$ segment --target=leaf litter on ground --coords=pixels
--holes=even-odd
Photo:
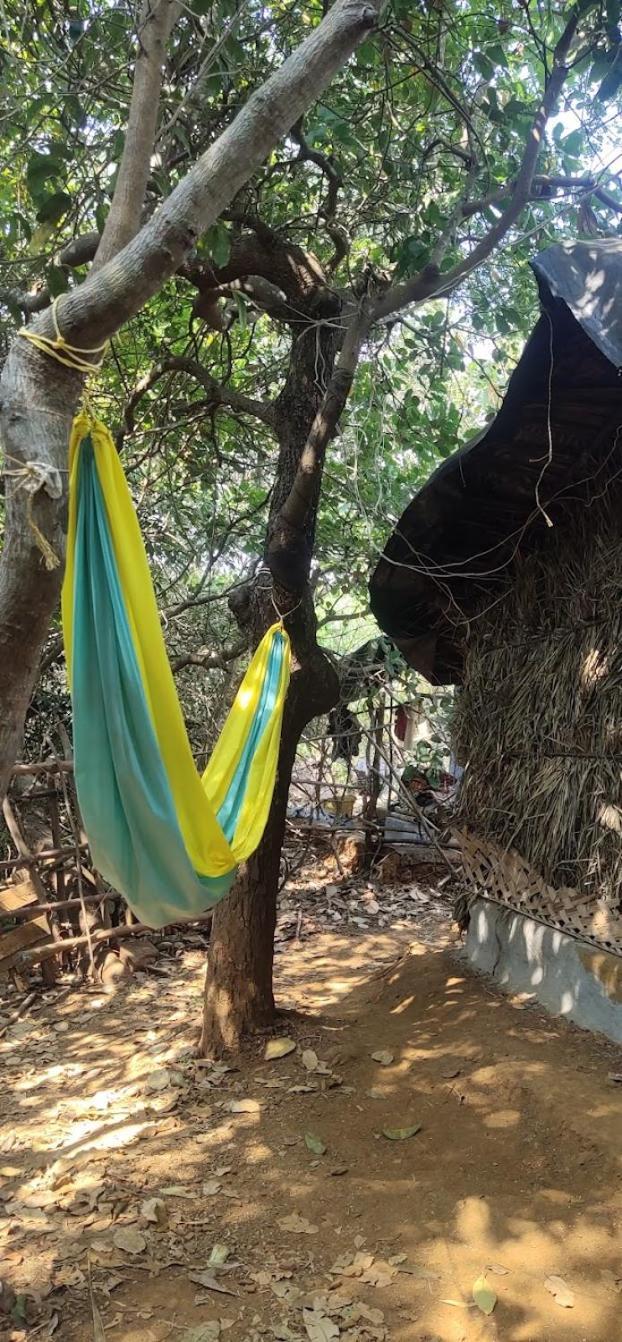
[[[575,1294],[562,1277],[553,1274],[547,1277],[544,1282],[544,1286],[554,1298],[557,1304],[563,1308],[573,1308],[575,1301]]]
[[[416,1135],[421,1130],[422,1124],[418,1123],[404,1127],[392,1128],[382,1128],[382,1135],[387,1139],[393,1141],[404,1141]]]
[[[480,1312],[486,1315],[492,1314],[497,1303],[497,1295],[487,1282],[485,1276],[480,1276],[473,1284],[472,1292],[473,1300]]]
[[[295,1051],[297,1046],[295,1041],[286,1037],[273,1039],[267,1042],[264,1054],[265,1061],[274,1061],[286,1057]]]
[[[305,1132],[304,1138],[307,1149],[314,1154],[318,1156],[322,1156],[326,1154],[327,1148],[326,1146],[320,1137],[310,1132]]]
[[[282,1229],[295,1234],[314,1234],[318,1233],[318,1227],[310,1223],[306,1218],[302,1217],[297,1213],[293,1213],[287,1217],[280,1220],[279,1224]]]

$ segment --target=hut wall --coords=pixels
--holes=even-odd
[[[461,799],[461,820],[475,833],[519,852],[553,888],[572,887],[588,899],[601,898],[613,909],[622,908],[622,487],[617,485],[604,496],[566,516],[563,526],[550,529],[537,551],[524,558],[517,556],[501,587],[489,592],[469,626],[464,686],[457,703],[456,744],[459,757],[468,761]]]

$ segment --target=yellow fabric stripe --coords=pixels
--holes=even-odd
[[[237,863],[246,859],[257,846],[265,828],[277,770],[283,708],[290,679],[290,650],[289,637],[278,621],[269,629],[259,645],[242,682],[203,776],[203,785],[216,811],[223,804],[234,775],[250,716],[259,699],[270,656],[272,639],[278,631],[285,641],[286,650],[281,669],[278,699],[269,724],[255,750],[250,767],[245,797],[231,845]]]
[[[238,820],[232,846],[238,862],[246,859],[257,847],[265,828],[272,799],[277,773],[281,737],[282,715],[290,678],[289,637],[285,635],[288,646],[281,670],[279,697],[280,709],[275,711],[251,762],[245,798]]]
[[[74,422],[70,445],[70,511],[66,576],[63,592],[63,619],[68,666],[71,675],[76,498],[77,448],[87,432],[91,437],[122,589],[146,697],[172,793],[178,820],[191,862],[199,875],[223,876],[255,849],[263,835],[276,775],[283,708],[289,680],[289,639],[282,669],[278,702],[253,758],[246,796],[231,845],[227,841],[215,816],[236,770],[257,705],[277,624],[263,638],[251,662],[202,780],[196,769],[164,643],[148,563],[132,501],[114,443],[105,425],[79,414]]]

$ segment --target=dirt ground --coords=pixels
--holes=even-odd
[[[206,956],[199,934],[110,996],[87,988],[49,996],[2,1039],[0,1258],[5,1302],[16,1296],[2,1338],[53,1337],[67,1342],[216,1342],[294,1342],[481,1342],[618,1342],[622,1337],[622,1087],[610,1078],[622,1069],[618,1050],[497,991],[467,970],[450,938],[448,908],[425,892],[396,902],[369,889],[348,900],[332,886],[321,916],[283,936],[277,961],[280,999],[289,1010],[273,1035],[258,1040],[235,1071],[197,1061],[192,1054]],[[284,1056],[266,1060],[266,1044]]]

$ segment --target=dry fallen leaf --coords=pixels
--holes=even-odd
[[[187,1273],[189,1280],[203,1287],[204,1289],[218,1293],[234,1296],[235,1292],[223,1284],[216,1278],[215,1274],[207,1271]]]
[[[394,1055],[390,1052],[386,1050],[379,1050],[374,1052],[373,1052],[371,1056],[373,1060],[384,1066],[388,1066],[392,1064],[394,1060]]]
[[[141,1206],[141,1214],[143,1218],[149,1222],[157,1225],[163,1227],[167,1224],[168,1218],[168,1210],[165,1203],[162,1198],[153,1197],[145,1200]]]
[[[221,1182],[217,1179],[210,1179],[212,1180],[205,1181],[202,1186],[202,1196],[213,1196],[220,1192],[222,1187]]]
[[[329,1317],[322,1312],[312,1309],[303,1309],[303,1322],[310,1342],[332,1342],[339,1337],[340,1331],[338,1325]]]
[[[210,1266],[220,1266],[224,1265],[229,1257],[230,1253],[228,1246],[222,1243],[215,1243],[211,1251],[208,1261]]]
[[[402,1141],[414,1136],[421,1130],[422,1124],[418,1123],[406,1127],[396,1128],[382,1128],[382,1135],[389,1140],[394,1141]]]
[[[162,1091],[167,1088],[172,1082],[172,1073],[167,1069],[156,1069],[145,1079],[145,1090],[152,1092]]]
[[[477,1279],[474,1284],[472,1290],[473,1301],[477,1307],[483,1314],[488,1315],[492,1314],[495,1308],[497,1301],[497,1296],[493,1289],[487,1283],[486,1278],[482,1276]]]
[[[398,1267],[382,1260],[375,1260],[372,1264],[362,1272],[360,1279],[362,1282],[377,1288],[385,1287],[391,1283],[397,1274]]]
[[[221,1334],[221,1324],[217,1319],[194,1326],[181,1335],[180,1342],[217,1342]]]
[[[264,1056],[266,1061],[276,1060],[289,1055],[296,1050],[296,1045],[295,1041],[289,1038],[284,1037],[267,1041]]]
[[[495,1263],[489,1264],[486,1268],[486,1272],[491,1272],[497,1275],[508,1275],[509,1271],[511,1271],[502,1265]]]
[[[147,1243],[145,1236],[139,1231],[129,1227],[119,1227],[113,1236],[113,1242],[116,1247],[124,1252],[134,1255],[140,1254],[145,1250]]]
[[[307,1149],[315,1155],[320,1156],[326,1154],[326,1146],[320,1137],[317,1136],[310,1132],[306,1132],[304,1138]]]
[[[567,1308],[573,1308],[575,1301],[575,1294],[568,1286],[564,1279],[556,1275],[551,1275],[545,1279],[544,1284],[545,1288],[552,1294],[556,1302],[560,1307]]]
[[[231,1101],[228,1107],[230,1113],[256,1113],[261,1111],[261,1102],[254,1099],[247,1098],[245,1099]]]
[[[296,1212],[278,1222],[281,1228],[292,1233],[299,1234],[314,1234],[318,1232],[318,1227],[310,1224],[308,1220],[302,1217]]]
[[[303,1067],[310,1072],[317,1070],[319,1060],[317,1055],[313,1049],[307,1049],[302,1052],[301,1059]]]
[[[374,1262],[374,1257],[372,1253],[364,1252],[358,1252],[353,1256],[348,1254],[344,1254],[339,1257],[333,1265],[330,1270],[331,1275],[335,1275],[347,1277],[361,1277],[363,1273],[370,1270]]]

